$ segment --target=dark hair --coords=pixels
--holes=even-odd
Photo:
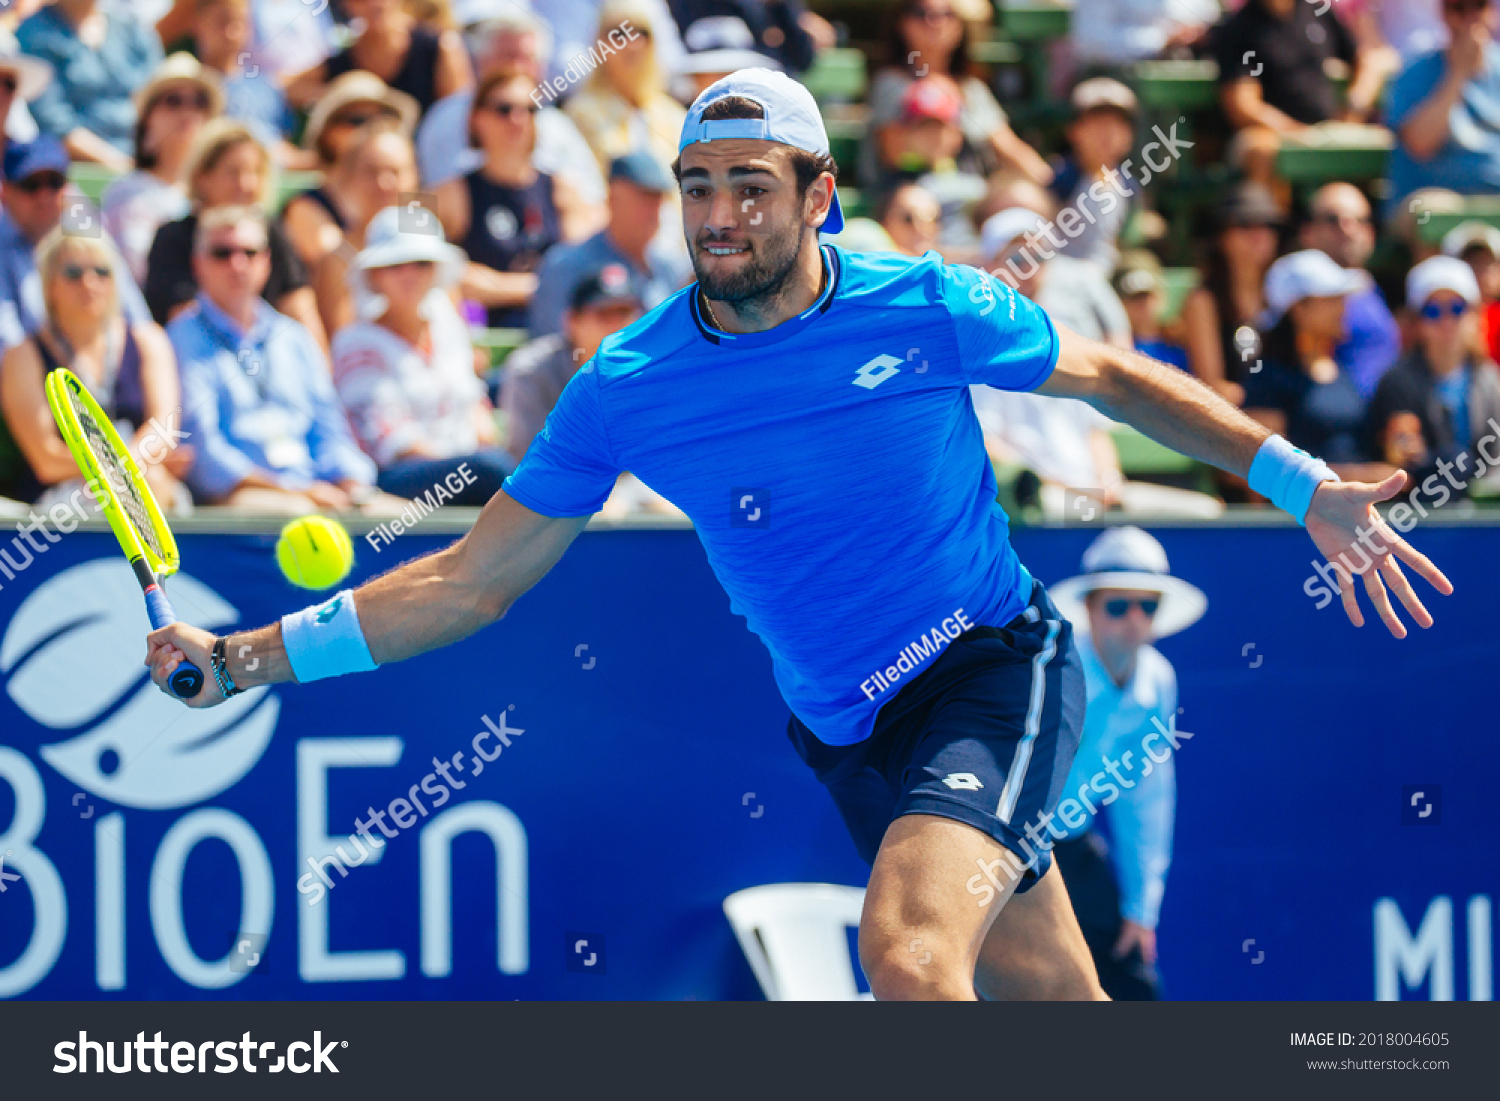
[[[902,174],[894,177],[879,191],[872,205],[870,217],[883,226],[898,195],[905,189],[922,186],[917,178]]]
[[[826,154],[814,154],[804,150],[792,149],[792,160],[799,192],[805,198],[810,187],[825,172],[831,174],[837,180],[837,164],[831,156]],[[729,96],[711,103],[703,112],[703,121],[718,121],[734,119],[758,119],[764,117],[763,107],[748,98],[737,96]],[[680,153],[671,166],[674,178],[681,184],[681,158]]]
[[[891,10],[887,35],[887,63],[906,72],[910,69],[906,59],[912,51],[910,45],[905,41],[901,29],[902,21],[926,5],[927,0],[898,0]],[[959,13],[959,21],[962,32],[949,61],[949,76],[959,80],[973,75],[974,66],[969,54],[969,29]]]

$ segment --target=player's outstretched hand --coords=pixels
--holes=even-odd
[[[211,653],[215,638],[214,634],[178,621],[166,627],[153,631],[147,636],[148,648],[145,663],[151,670],[151,679],[160,689],[174,699],[178,698],[167,686],[168,678],[184,660],[190,660],[204,675],[204,684],[196,695],[182,702],[190,708],[207,708],[223,703],[224,699],[211,672]]]
[[[1397,559],[1404,561],[1444,596],[1453,593],[1453,585],[1429,559],[1415,550],[1383,521],[1373,504],[1393,497],[1406,484],[1406,473],[1397,471],[1380,483],[1324,481],[1316,492],[1305,518],[1305,527],[1320,552],[1335,569],[1346,614],[1356,627],[1363,627],[1364,619],[1355,591],[1353,577],[1360,576],[1371,601],[1394,637],[1403,639],[1408,632],[1390,602],[1387,584],[1421,627],[1430,628],[1434,620],[1412,588]]]

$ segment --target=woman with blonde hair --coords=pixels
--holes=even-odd
[[[486,306],[491,327],[524,327],[527,307],[536,287],[535,271],[543,255],[557,243],[583,240],[599,228],[596,209],[585,203],[566,180],[535,169],[532,156],[537,139],[535,81],[519,69],[502,68],[489,72],[477,91],[470,119],[470,141],[484,156],[482,165],[466,176],[440,185],[437,192],[439,214],[448,237],[463,248],[470,259],[463,281],[464,295]]]
[[[135,170],[113,182],[104,192],[101,204],[105,229],[116,242],[137,284],[145,280],[148,254],[157,230],[165,223],[185,216],[191,211],[186,189],[186,167],[194,142],[205,123],[224,112],[224,97],[219,78],[189,54],[177,53],[166,59],[136,96],[138,115],[134,138]]]
[[[636,0],[606,0],[600,14],[598,43],[610,45],[609,52],[582,87],[566,104],[565,111],[586,139],[606,176],[614,158],[636,150],[647,150],[665,167],[677,158],[678,141],[686,115],[684,108],[666,92],[666,75],[661,72],[653,46],[651,12]]]
[[[160,226],[147,259],[145,297],[156,322],[163,325],[195,298],[198,289],[192,273],[193,240],[200,211],[219,206],[259,206],[266,210],[274,187],[271,155],[244,123],[220,118],[204,125],[190,154],[185,171],[192,213]],[[271,274],[262,295],[276,310],[303,323],[322,347],[327,349],[327,338],[319,318],[316,299],[308,283],[305,268],[281,228],[272,221],[269,234]]]
[[[37,270],[46,309],[46,320],[27,340],[9,349],[0,363],[0,410],[25,464],[9,494],[45,507],[71,499],[82,484],[79,469],[57,430],[45,396],[44,378],[52,369],[65,365],[78,376],[121,430],[159,503],[166,509],[190,508],[190,499],[180,480],[192,463],[191,444],[179,443],[180,405],[179,384],[173,351],[161,329],[149,321],[130,326],[120,312],[113,248],[102,238],[65,235],[59,227],[47,235],[37,247]]]

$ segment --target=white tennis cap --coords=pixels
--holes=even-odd
[[[1015,207],[996,213],[986,220],[981,230],[981,252],[987,264],[993,262],[1010,242],[1022,237],[1041,235],[1050,223],[1040,214],[1025,207]]]
[[[783,73],[757,67],[739,70],[717,81],[702,92],[690,107],[680,136],[679,153],[692,143],[732,139],[748,139],[772,141],[818,155],[829,155],[830,147],[825,128],[813,96],[806,88]],[[729,119],[705,121],[702,114],[713,102],[730,97],[742,97],[760,105],[765,117],[757,119]],[[836,188],[829,213],[820,231],[829,234],[839,233],[844,228],[844,218]]]
[[[1430,297],[1439,290],[1448,290],[1461,296],[1472,306],[1479,306],[1483,298],[1472,269],[1468,263],[1448,256],[1435,256],[1413,267],[1408,274],[1406,284],[1407,305],[1416,310],[1425,305]]]
[[[1279,320],[1291,306],[1308,297],[1325,297],[1346,295],[1372,286],[1372,278],[1363,270],[1343,268],[1321,250],[1307,249],[1287,255],[1273,263],[1265,277],[1265,294],[1273,320]]]

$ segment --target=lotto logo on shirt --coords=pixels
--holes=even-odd
[[[731,490],[730,521],[731,527],[769,529],[769,491],[764,489],[737,487]]]

